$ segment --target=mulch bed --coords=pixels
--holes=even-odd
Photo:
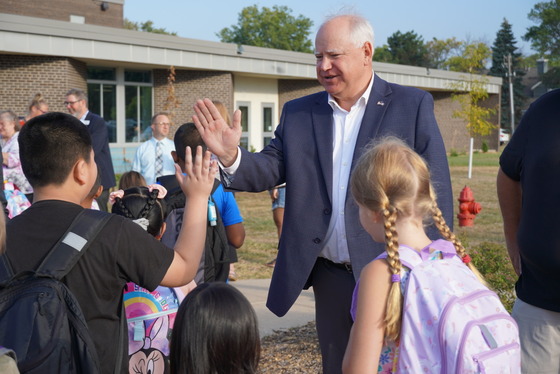
[[[259,372],[262,373],[322,373],[321,357],[315,325],[315,322],[310,322],[305,326],[276,331],[272,334],[265,337],[261,340],[261,359],[259,365]]]

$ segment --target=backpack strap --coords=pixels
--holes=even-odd
[[[412,270],[416,266],[423,262],[422,258],[418,252],[408,247],[404,246],[399,246],[399,258],[402,264]],[[386,251],[379,255],[376,259],[387,259],[388,255]]]
[[[6,253],[5,253],[0,256],[0,286],[1,286],[5,285],[8,281],[14,277],[14,273],[10,263],[7,257]]]
[[[43,261],[39,266],[36,272],[37,276],[48,276],[59,280],[63,278],[73,267],[111,217],[111,214],[100,211],[88,209],[83,209],[75,218],[68,229],[51,250]]]
[[[212,196],[217,189],[222,183],[221,184],[220,180],[216,179],[214,181],[213,187],[211,191],[210,196],[212,199]]]
[[[416,266],[428,259],[430,253],[430,249],[434,249],[442,252],[444,258],[450,258],[456,256],[458,257],[455,248],[451,242],[440,239],[433,242],[419,252],[407,246],[401,245],[399,247],[399,258],[402,264],[412,270]],[[387,258],[387,252],[384,252],[375,259]]]

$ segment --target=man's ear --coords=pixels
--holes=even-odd
[[[80,158],[74,165],[72,172],[74,179],[79,185],[83,185],[87,183],[89,175],[88,170],[88,166],[86,162],[83,158]]]
[[[368,62],[369,61],[372,60],[374,52],[374,50],[372,44],[369,42],[365,42],[363,46],[364,56]]]
[[[175,163],[179,163],[179,161],[176,151],[171,151],[171,155]]]

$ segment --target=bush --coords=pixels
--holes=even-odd
[[[483,153],[487,153],[489,149],[488,145],[484,140],[482,143],[482,151]]]
[[[479,246],[471,249],[470,251],[473,263],[482,274],[490,285],[499,296],[506,309],[511,312],[511,309],[515,300],[514,286],[517,278],[510,261],[505,246],[496,243],[488,242],[482,242]]]

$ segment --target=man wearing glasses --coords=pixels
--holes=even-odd
[[[152,138],[140,145],[137,150],[133,164],[132,170],[140,173],[145,179],[148,185],[156,183],[156,179],[162,176],[175,174],[175,170],[174,161],[170,153],[175,150],[174,142],[168,138],[171,124],[167,113],[161,112],[155,114],[151,119]]]
[[[100,209],[104,211],[108,211],[107,205],[110,188],[115,186],[116,182],[109,145],[107,124],[102,117],[89,111],[87,103],[87,96],[85,92],[79,89],[70,89],[66,94],[66,99],[64,103],[69,113],[81,121],[87,127],[92,139],[95,161],[98,167],[100,173],[103,192],[97,199]]]

